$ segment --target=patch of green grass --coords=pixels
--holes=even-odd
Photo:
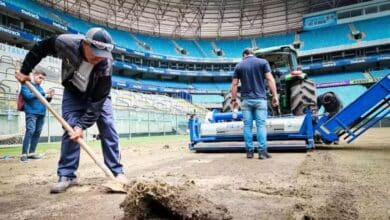
[[[146,144],[163,143],[171,141],[184,141],[188,140],[188,135],[170,135],[168,136],[161,136],[139,137],[135,137],[130,139],[124,138],[120,138],[120,145],[123,147],[133,144]],[[42,143],[38,144],[37,151],[39,154],[47,152],[55,152],[60,150],[61,142],[56,142],[54,143]],[[0,148],[0,157],[7,155],[10,156],[18,156],[21,154],[21,150],[22,144],[17,146],[10,147],[4,148]],[[101,147],[100,141],[88,141],[88,145],[92,147],[92,148],[96,150],[100,150],[100,145]]]

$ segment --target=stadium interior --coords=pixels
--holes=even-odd
[[[317,84],[317,94],[332,90],[338,94],[346,106],[365,91],[368,87],[390,72],[390,3],[384,0],[364,1],[320,1],[254,1],[244,5],[238,0],[222,2],[218,1],[148,1],[144,2],[100,0],[91,5],[86,1],[68,0],[64,1],[46,0],[29,1],[21,0],[0,0],[0,104],[0,112],[1,122],[7,123],[7,129],[2,129],[0,135],[18,132],[20,125],[8,122],[18,115],[15,101],[20,87],[14,77],[15,65],[37,41],[54,35],[66,33],[84,34],[90,27],[101,26],[108,30],[115,41],[112,97],[117,115],[119,133],[126,134],[128,128],[120,122],[121,115],[134,113],[144,114],[147,121],[165,115],[166,121],[164,132],[177,131],[181,123],[185,127],[186,115],[195,112],[204,116],[208,110],[221,108],[225,93],[229,91],[231,80],[235,65],[241,60],[241,53],[244,48],[265,48],[284,45],[292,45],[298,52],[298,62],[301,68]],[[57,94],[53,104],[58,107],[60,103],[62,89],[60,83],[60,61],[50,57],[41,68],[46,68],[50,73],[44,87],[55,88]],[[140,128],[129,133],[136,134],[158,132],[162,128],[141,128],[142,116],[134,120],[134,127]],[[62,128],[58,127],[56,133],[60,134]]]

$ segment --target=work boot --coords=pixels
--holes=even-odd
[[[269,151],[264,151],[264,153],[267,159],[268,158],[272,158],[272,155],[267,152]]]
[[[250,159],[254,157],[254,151],[252,150],[247,150],[246,156],[249,160]]]
[[[117,181],[123,184],[128,184],[129,182],[129,181],[125,175],[123,174],[119,174],[115,177],[117,180]]]
[[[43,157],[35,154],[30,154],[29,156],[28,154],[28,159],[37,160],[43,159],[41,158]]]
[[[60,180],[51,188],[50,193],[60,193],[65,192],[68,188],[72,186],[77,185],[77,179],[75,178],[73,178],[62,176],[58,179]]]
[[[272,156],[266,151],[259,151],[259,159],[263,159],[272,158]]]
[[[28,158],[26,154],[22,154],[24,155],[21,155],[20,160],[21,162],[26,163],[28,162]]]
[[[258,158],[262,160],[267,159],[267,158],[264,151],[259,151],[259,153]]]

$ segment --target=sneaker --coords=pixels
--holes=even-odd
[[[252,150],[248,150],[246,154],[246,156],[249,160],[250,159],[254,157],[254,151]]]
[[[60,193],[65,192],[68,188],[72,186],[77,185],[77,179],[75,178],[73,178],[62,176],[58,179],[60,180],[51,188],[50,193]]]
[[[28,159],[37,160],[43,159],[41,158],[43,157],[35,154],[30,154],[28,157]]]
[[[26,163],[28,162],[28,158],[27,155],[23,154],[20,158],[20,161]]]
[[[129,181],[125,175],[123,174],[119,174],[115,177],[117,181],[124,184],[128,184],[129,182]]]

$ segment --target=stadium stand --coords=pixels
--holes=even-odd
[[[319,83],[339,82],[341,81],[350,80],[364,79],[364,76],[362,72],[339,72],[337,73],[333,73],[321,75],[311,75],[310,77],[314,82]]]
[[[215,41],[205,40],[175,40],[177,44],[187,51],[188,56],[199,58],[207,57],[208,58],[219,58],[213,51],[212,42],[223,51],[223,57],[228,58],[237,58],[241,57],[240,52],[244,48],[253,46],[250,38],[238,40],[219,40]],[[302,51],[344,45],[351,45],[357,42],[351,36],[351,30],[347,23],[334,26],[299,33],[300,41],[304,43],[301,48]],[[97,24],[90,23],[49,7],[43,6],[34,1],[12,0],[5,0],[5,1],[37,14],[46,18],[55,20],[65,24],[79,32],[83,33],[89,28]],[[389,16],[360,21],[353,22],[356,30],[364,32],[365,36],[362,41],[375,40],[389,38],[390,34],[387,27],[390,22],[390,16]],[[172,56],[187,56],[182,54],[176,50],[172,39],[141,34],[133,34],[137,39],[150,45],[153,53]],[[294,37],[295,33],[288,33],[288,34],[260,37],[255,38],[256,45],[261,48],[279,45],[290,44],[294,42]],[[145,52],[148,50],[138,45],[128,32],[111,28],[108,28],[118,46]]]
[[[352,38],[348,36],[351,32],[347,24],[341,24],[335,26],[318,29],[314,31],[309,31],[300,33],[300,40],[304,43],[300,50],[309,50],[329,47],[334,46],[354,44],[357,41]]]
[[[137,50],[144,51],[144,48],[140,47],[133,39],[130,35],[129,33],[122,31],[114,29],[110,29],[110,34],[111,34],[113,39],[116,44],[126,48],[137,49]]]
[[[211,90],[215,89],[226,90],[228,89],[224,86],[226,83],[210,83],[198,82],[194,82],[193,84],[192,82],[192,86],[196,89],[206,90],[210,89]]]
[[[154,53],[166,55],[175,56],[180,56],[181,54],[175,50],[175,46],[171,41],[170,39],[165,38],[161,38],[150,36],[142,35],[140,34],[136,37],[140,40],[150,45]]]
[[[139,79],[139,82],[146,85],[151,85],[159,87],[179,88],[189,89],[187,88],[189,88],[188,84],[187,84],[183,82],[165,81],[157,80],[143,79]]]
[[[219,95],[192,95],[192,99],[193,103],[197,104],[206,103],[219,103],[221,106],[223,101],[223,96]]]
[[[364,41],[377,40],[383,39],[390,38],[390,32],[389,28],[390,20],[390,16],[384,16],[386,17],[381,17],[377,18],[354,22],[354,24],[357,30],[364,33],[365,35],[362,40]]]
[[[294,34],[290,34],[292,33],[283,35],[278,35],[263,37],[255,38],[257,47],[261,48],[265,48],[274,46],[283,45],[289,45],[293,43],[294,41]]]
[[[373,70],[368,72],[374,77],[377,77],[382,78],[386,76],[386,75],[390,73],[390,69],[385,69],[381,70]]]
[[[195,110],[201,114],[205,114],[206,110],[198,106],[193,105],[181,99],[173,98],[169,97],[165,95],[151,94],[147,94],[136,92],[124,90],[113,90],[112,94],[113,98],[117,102],[113,105],[127,107],[134,110],[141,111],[160,113],[171,113],[176,114],[191,113]]]
[[[175,40],[181,47],[185,49],[188,53],[187,55],[193,57],[197,57],[201,58],[202,57],[206,57],[206,55],[202,53],[203,49],[203,48],[198,47],[195,42],[197,41],[193,40],[194,41],[186,40]]]
[[[244,48],[252,47],[250,39],[243,39],[241,40],[220,40],[215,42],[218,47],[223,50],[224,56],[228,58],[234,58],[241,57],[241,53]]]
[[[206,53],[207,57],[215,58],[219,57],[213,52],[213,48],[210,41],[204,40],[200,40],[196,41],[198,42],[200,46],[203,50]]]

